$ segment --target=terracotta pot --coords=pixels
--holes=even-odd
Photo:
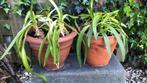
[[[53,63],[53,59],[52,55],[50,55],[46,64],[44,67],[46,70],[56,70],[62,67],[63,67],[65,61],[69,54],[70,49],[74,38],[77,34],[76,32],[73,32],[68,35],[63,37],[62,36],[59,40],[60,50],[60,61],[59,68],[57,68],[57,66]],[[41,39],[36,38],[29,36],[27,36],[26,40],[29,44],[32,50],[33,50],[36,57],[37,59],[38,57],[39,47],[41,43]],[[42,66],[44,62],[44,58],[46,50],[46,49],[48,45],[46,44],[47,45],[43,48],[42,52],[41,61]]]
[[[94,67],[102,67],[108,64],[111,57],[109,57],[106,47],[104,42],[103,37],[98,37],[100,38],[96,39],[93,37],[91,40],[90,48],[88,49],[87,62],[88,64]],[[109,41],[110,43],[111,53],[111,55],[116,47],[117,43],[117,41],[114,36],[108,36]]]

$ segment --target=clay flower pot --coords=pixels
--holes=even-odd
[[[76,32],[73,32],[68,35],[60,38],[59,40],[59,44],[60,48],[59,46],[60,50],[60,61],[59,68],[57,68],[57,66],[53,63],[53,59],[51,55],[50,55],[46,64],[44,67],[46,70],[56,70],[63,67],[64,65],[64,63],[69,54],[70,49],[74,38],[77,34]],[[34,53],[36,57],[37,59],[38,57],[39,47],[41,43],[41,39],[36,38],[29,36],[27,36],[26,40],[29,44]],[[43,66],[44,60],[44,58],[47,47],[47,45],[46,43],[46,47],[43,48],[41,58],[41,63]]]
[[[92,66],[95,67],[102,67],[108,64],[110,60],[111,57],[109,57],[106,47],[104,41],[103,37],[98,37],[100,38],[96,39],[94,37],[91,39],[90,48],[88,48],[87,63]],[[111,54],[111,56],[113,52],[116,47],[117,43],[117,41],[114,36],[108,36],[109,42],[110,42]]]

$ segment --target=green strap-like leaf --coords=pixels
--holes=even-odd
[[[58,30],[55,29],[53,33],[52,41],[53,47],[53,52],[54,60],[54,64],[59,64],[60,57],[59,50],[59,44],[58,40],[59,38],[59,34]]]
[[[75,19],[74,23],[79,32],[80,32],[80,27]],[[77,33],[77,30],[76,31]]]
[[[96,38],[97,39],[98,32],[97,31],[97,25],[100,20],[101,16],[101,14],[96,14],[93,19],[92,24],[93,31],[95,39]]]
[[[32,71],[30,66],[29,65],[27,58],[26,52],[24,48],[24,47],[23,45],[21,52],[20,52],[23,65],[28,72],[31,72]]]
[[[25,18],[24,23],[25,24],[26,24],[31,14],[31,13],[32,12],[28,11]]]
[[[56,39],[56,46],[57,50],[54,51],[57,53],[57,64],[61,63],[60,62],[60,54],[59,41],[59,36],[60,34],[58,30],[57,30],[55,35]]]
[[[89,14],[81,14],[79,15],[82,20],[84,20],[90,17]]]
[[[110,59],[111,55],[111,50],[109,40],[106,34],[106,33],[103,32],[102,35],[104,39],[105,45]]]
[[[18,33],[12,41],[11,43],[5,51],[4,53],[0,58],[1,61],[8,53],[14,45],[16,41],[25,30],[30,26],[31,26],[31,22],[29,22],[26,24],[27,25],[23,27]]]
[[[35,11],[30,10],[31,14],[31,16],[30,17],[33,23],[33,24],[37,24],[36,16],[34,12]]]
[[[125,34],[121,33],[120,36],[122,37],[124,45],[125,44],[127,43],[127,40]]]
[[[94,4],[94,0],[90,0],[90,3],[88,11],[92,19],[93,19],[94,15],[94,9],[93,8]]]
[[[42,79],[44,79],[42,80],[46,83],[49,83],[47,82],[48,80],[43,74],[34,72],[32,70],[32,74],[33,74],[38,77]]]
[[[123,42],[120,37],[120,36],[116,30],[112,27],[110,27],[111,33],[114,34],[114,35],[118,42],[122,55],[122,59],[124,62],[125,58],[125,48]]]
[[[42,50],[44,47],[46,40],[46,36],[42,41],[39,48],[38,57],[39,64],[41,65],[41,60],[40,62],[42,51]]]
[[[75,19],[79,18],[77,16],[73,16],[68,14],[64,14],[62,18],[62,22],[63,21],[67,18],[67,20],[69,16],[70,17],[74,19]]]
[[[68,24],[64,22],[65,25],[73,31],[78,33],[76,29]]]
[[[79,34],[77,41],[76,48],[77,58],[80,65],[81,66],[82,65],[81,56],[81,48],[83,37],[85,32],[90,26],[91,25],[86,25],[88,26],[85,26]]]
[[[45,66],[48,60],[48,58],[50,54],[50,45],[48,43],[48,46],[46,50],[46,52],[44,58],[44,62],[43,66]]]
[[[42,74],[37,73],[33,71],[29,65],[27,58],[27,56],[24,48],[23,46],[21,53],[21,57],[23,65],[28,72],[30,72],[40,78],[44,80],[44,82],[47,82],[47,78]]]
[[[22,40],[23,34],[23,32],[18,39],[17,39],[15,43],[17,45],[14,45],[14,47],[16,51],[16,53],[20,54],[19,53],[20,49],[21,51],[22,44],[23,38]]]
[[[31,27],[28,27],[24,33],[24,38],[22,38],[22,48],[20,52],[20,56],[22,60],[23,65],[28,72],[32,72],[32,70],[29,64],[29,60],[30,60],[26,53],[25,48],[25,43],[28,31],[29,31]]]
[[[59,20],[62,21],[62,12],[55,3],[54,0],[49,0],[52,5],[53,5],[57,12],[59,17]]]
[[[50,17],[56,9],[54,9],[51,11],[50,12],[47,17]]]
[[[87,57],[88,47],[86,38],[83,38],[84,51],[84,65],[86,62]]]
[[[92,36],[92,32],[93,30],[91,26],[90,27],[90,28],[86,36],[87,38],[88,43],[87,41],[88,44],[88,47],[90,47],[91,40]]]
[[[18,39],[18,43],[17,41],[16,43],[18,50],[20,50],[22,43],[22,41],[24,33],[22,33]]]

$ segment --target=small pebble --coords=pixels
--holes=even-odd
[[[18,74],[18,76],[22,83],[31,83],[31,73],[29,73],[25,71],[19,71]]]
[[[145,75],[147,74],[147,70],[144,71],[140,69],[135,69],[131,67],[127,67],[126,70],[126,83],[147,83],[147,77]]]

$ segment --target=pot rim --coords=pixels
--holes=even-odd
[[[59,43],[65,42],[70,40],[74,38],[77,34],[77,32],[71,32],[71,33],[65,36],[59,38]],[[27,42],[36,44],[40,44],[42,40],[42,39],[32,37],[28,35],[27,34],[26,40]],[[46,43],[47,45],[47,42]]]
[[[101,36],[100,35],[97,39],[93,36],[90,43],[95,43],[99,45],[104,45],[104,38]],[[111,35],[113,36],[108,36],[109,41],[110,45],[116,44],[114,43],[118,41],[116,39],[115,36]],[[116,41],[113,41],[114,40]]]
[[[115,36],[113,35],[108,36],[107,34],[108,38],[115,38]],[[101,39],[102,38],[103,40],[103,36],[98,36],[97,39]],[[93,35],[92,38],[92,39],[96,39]]]

